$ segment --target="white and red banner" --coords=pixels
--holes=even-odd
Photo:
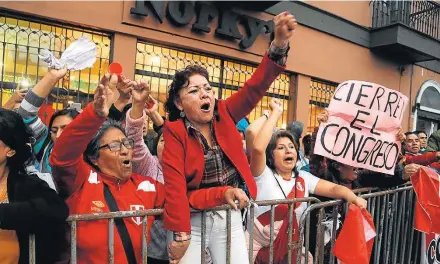
[[[317,137],[314,153],[351,166],[394,175],[394,169],[402,144],[396,139],[396,135],[401,126],[404,112],[409,99],[399,92],[370,82],[349,80],[340,84],[336,90],[327,110],[329,114],[328,123],[321,123]]]
[[[369,264],[376,232],[373,220],[369,212],[365,209],[361,209],[354,205],[350,205],[340,233],[336,240],[332,253],[337,257],[338,263],[345,264]]]

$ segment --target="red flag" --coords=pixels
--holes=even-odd
[[[341,231],[335,242],[333,250],[333,254],[337,257],[339,261],[345,264],[369,264],[371,254],[376,233],[374,224],[371,216],[369,212],[354,205],[350,205]]]
[[[422,232],[429,233],[440,233],[440,178],[439,180],[440,175],[433,170],[422,166],[420,170],[411,176],[411,181],[417,197],[417,202],[415,206],[415,221],[414,228]]]

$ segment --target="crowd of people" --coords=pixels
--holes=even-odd
[[[94,100],[82,110],[68,108],[55,112],[46,126],[37,113],[55,85],[66,75],[67,69],[49,69],[46,75],[30,90],[18,89],[0,111],[0,263],[13,264],[29,262],[29,234],[35,234],[37,263],[69,263],[68,239],[69,228],[65,221],[69,214],[82,214],[164,208],[163,217],[148,217],[148,263],[201,263],[201,250],[205,250],[207,263],[226,263],[227,243],[227,210],[206,213],[205,227],[201,225],[202,213],[196,211],[226,204],[231,206],[231,264],[249,263],[248,244],[253,239],[253,263],[269,263],[269,253],[271,212],[267,205],[256,208],[255,219],[242,214],[252,201],[314,197],[321,199],[343,199],[361,208],[366,208],[367,202],[353,193],[353,189],[364,187],[392,187],[404,183],[422,166],[429,166],[440,171],[440,132],[434,133],[428,140],[425,131],[398,133],[395,137],[405,143],[392,176],[354,167],[313,154],[317,131],[310,135],[303,135],[303,125],[300,121],[289,124],[286,129],[276,128],[283,111],[283,104],[278,100],[273,98],[263,115],[250,124],[246,117],[263,97],[271,84],[284,69],[296,20],[290,13],[284,12],[274,18],[274,38],[256,71],[238,92],[224,100],[217,100],[210,84],[208,70],[195,64],[175,73],[165,105],[167,116],[160,116],[158,109],[159,102],[151,96],[149,83],[142,80],[131,80],[122,76],[105,74],[95,91]],[[108,220],[80,221],[77,227],[77,263],[108,263]],[[142,218],[115,219],[114,263],[142,263]],[[289,213],[287,205],[278,205],[275,210],[274,237],[274,263],[286,263],[287,254]],[[307,203],[294,203],[294,229],[298,230],[298,220],[307,207]],[[325,111],[318,116],[318,122],[326,122],[329,114]],[[206,228],[206,248],[202,249],[202,228]],[[301,258],[308,254],[310,264],[314,256],[304,250]],[[292,243],[299,240],[298,232],[294,232]],[[149,121],[154,124],[154,133],[148,130]],[[252,224],[253,236],[247,232]]]

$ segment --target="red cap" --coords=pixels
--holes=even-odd
[[[123,71],[122,65],[121,64],[117,62],[114,62],[109,65],[109,70],[110,74],[114,74],[118,75],[119,79],[121,79],[121,75]]]

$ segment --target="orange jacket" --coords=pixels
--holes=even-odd
[[[180,232],[191,232],[190,215],[190,206],[201,209],[223,204],[224,200],[223,196],[228,187],[217,187],[206,189],[199,189],[204,170],[204,156],[203,149],[198,139],[188,135],[183,119],[165,123],[163,132],[165,144],[163,155],[163,172],[166,188],[166,196],[164,218],[164,225],[168,230]],[[252,76],[241,89],[225,100],[217,100],[216,105],[218,115],[213,119],[214,133],[218,144],[235,167],[246,183],[252,198],[256,198],[257,191],[255,181],[250,170],[246,155],[242,146],[241,137],[235,126],[237,122],[250,113],[265,94],[271,84],[285,68],[276,64],[265,55],[262,61]]]
[[[151,178],[135,174],[125,182],[97,171],[83,160],[83,153],[87,145],[105,120],[96,115],[90,103],[79,116],[67,126],[53,148],[50,159],[53,174],[61,194],[68,197],[67,202],[71,214],[85,214],[110,212],[104,197],[104,183],[107,184],[117,204],[120,211],[140,210],[156,208],[162,208],[164,201],[164,189],[162,184],[155,181]],[[77,255],[78,263],[108,263],[108,220],[99,220],[97,221],[80,221],[77,225]],[[133,217],[124,219],[131,239],[138,263],[142,263],[141,253],[142,243],[142,217]],[[118,231],[115,226],[114,231],[114,241],[115,263],[127,263],[126,257]],[[155,217],[148,217],[148,230],[149,230]]]

